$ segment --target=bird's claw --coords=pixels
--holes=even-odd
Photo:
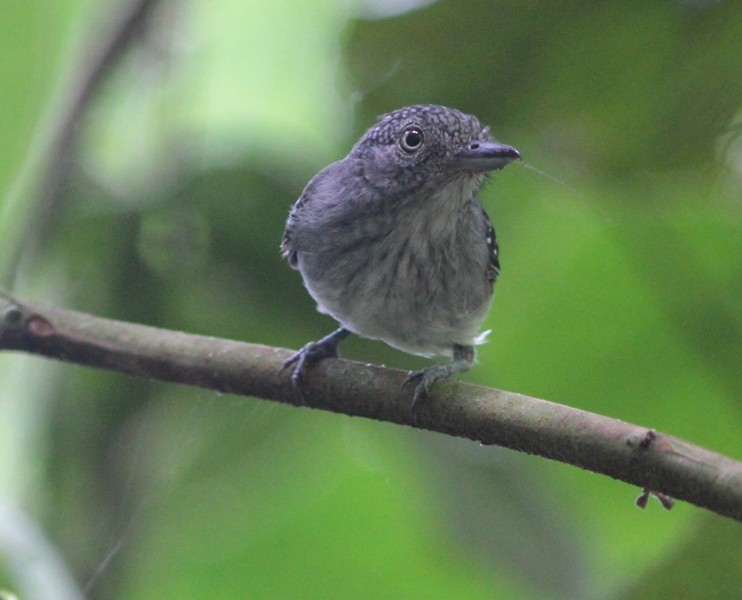
[[[431,386],[437,381],[448,377],[452,374],[447,365],[435,365],[419,370],[410,372],[403,382],[402,387],[406,386],[410,383],[419,380],[415,388],[410,408],[414,422],[417,422],[417,409],[420,404],[429,397]]]
[[[474,359],[474,349],[470,346],[455,345],[453,351],[453,361],[450,363],[433,365],[420,370],[410,372],[403,382],[402,387],[413,381],[420,379],[414,392],[411,404],[411,411],[414,423],[417,423],[417,409],[420,403],[429,397],[430,388],[437,380],[446,379],[457,373],[468,371]]]
[[[337,357],[337,348],[328,349],[328,347],[317,342],[310,342],[290,357],[283,362],[280,372],[295,364],[291,377],[292,386],[300,400],[304,403],[304,395],[303,391],[304,379],[304,375],[307,368],[324,358]]]
[[[403,388],[415,380],[420,379],[420,381],[415,388],[410,408],[414,421],[417,422],[417,405],[428,396],[428,390],[423,381],[424,377],[424,370],[411,371],[401,384],[401,388]]]
[[[304,375],[307,368],[320,361],[326,358],[338,358],[338,343],[347,336],[349,332],[341,328],[320,340],[307,343],[305,346],[283,362],[279,373],[281,373],[290,366],[296,364],[291,375],[291,382],[294,389],[301,402],[304,403],[304,395],[303,391],[304,379]]]
[[[284,372],[287,368],[296,363],[296,366],[291,374],[291,381],[293,389],[302,403],[304,403],[304,397],[302,389],[303,377],[303,372],[306,366],[307,360],[307,345],[284,361],[280,370],[279,374]]]

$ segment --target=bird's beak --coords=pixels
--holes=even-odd
[[[522,159],[518,150],[510,146],[490,141],[474,141],[467,144],[455,154],[455,162],[461,169],[483,172],[502,169],[514,160]]]

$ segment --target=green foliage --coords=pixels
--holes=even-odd
[[[663,430],[742,460],[742,173],[742,77],[742,9],[733,2],[531,2],[443,1],[387,19],[358,19],[344,2],[310,0],[161,3],[149,29],[105,80],[79,129],[79,148],[67,148],[65,179],[47,224],[37,211],[44,175],[71,81],[82,76],[110,8],[60,0],[51,4],[13,2],[0,7],[1,74],[0,267],[8,273],[20,248],[25,250],[13,291],[97,314],[217,336],[295,347],[328,333],[334,323],[317,314],[299,279],[277,255],[286,211],[315,171],[343,154],[377,115],[406,104],[434,101],[475,113],[535,169],[512,166],[493,177],[483,197],[501,239],[503,271],[487,327],[494,330],[466,380],[532,394]],[[402,428],[46,363],[36,358],[0,356],[0,476],[5,492],[42,526],[65,566],[90,598],[607,598],[734,598],[742,586],[742,544],[738,524],[681,504],[668,514],[654,501],[642,512],[632,505],[640,490],[567,466]],[[355,338],[341,349],[349,357],[412,369],[428,362]],[[23,574],[2,545],[0,586],[19,594]]]

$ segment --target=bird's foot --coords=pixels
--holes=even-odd
[[[292,386],[302,402],[304,401],[303,387],[304,381],[304,377],[306,369],[323,359],[328,358],[337,358],[338,354],[338,346],[341,341],[351,333],[344,328],[339,328],[330,334],[317,341],[307,343],[304,347],[283,362],[281,373],[287,368],[295,364],[291,377]]]
[[[402,385],[404,388],[408,383],[419,380],[414,392],[411,407],[413,419],[417,422],[417,409],[420,403],[429,397],[430,388],[436,381],[449,378],[455,374],[468,371],[474,361],[474,348],[470,346],[455,345],[453,351],[453,359],[451,363],[433,365],[420,370],[411,372],[405,379]]]
[[[405,379],[403,383],[403,387],[412,382],[419,380],[415,388],[411,405],[412,414],[416,417],[416,413],[419,403],[428,398],[431,386],[438,380],[449,378],[459,370],[453,368],[453,363],[449,363],[430,366],[423,369],[411,372]]]

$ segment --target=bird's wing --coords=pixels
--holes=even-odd
[[[331,204],[337,201],[339,195],[334,189],[339,186],[344,174],[342,166],[343,161],[338,161],[327,166],[311,179],[290,211],[286,224],[280,248],[283,257],[288,260],[290,266],[294,268],[298,266],[297,254],[300,250],[297,246],[297,239],[300,235],[301,230],[312,222],[312,213],[317,211],[317,202],[322,206]],[[309,211],[306,209],[311,205],[316,207]]]
[[[482,210],[485,221],[485,237],[489,253],[489,260],[487,270],[486,272],[489,283],[494,284],[500,272],[499,249],[495,230],[488,216],[484,210]]]
[[[297,268],[297,251],[292,242],[292,234],[296,227],[300,219],[300,215],[302,208],[308,196],[305,190],[290,210],[284,231],[280,246],[282,257],[288,261],[289,265],[293,268]]]

